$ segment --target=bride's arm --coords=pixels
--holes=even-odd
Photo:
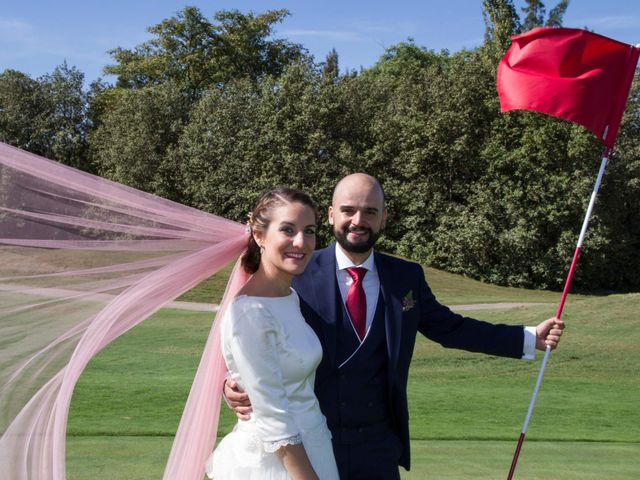
[[[312,466],[305,451],[303,444],[297,444],[293,445],[286,445],[277,450],[276,453],[282,460],[284,466],[293,480],[319,480],[319,479]]]
[[[284,466],[293,480],[319,480],[309,460],[303,445],[300,444],[282,446],[275,452],[281,459]],[[252,410],[248,395],[240,390],[236,382],[231,379],[227,379],[225,383],[223,396],[229,407],[235,411],[238,418],[242,420],[248,420]]]
[[[290,476],[295,480],[318,480],[317,476],[306,453],[299,430],[289,411],[289,401],[284,384],[277,349],[277,345],[282,334],[279,325],[266,309],[255,305],[245,304],[239,306],[236,302],[233,306],[232,323],[229,328],[223,328],[224,349],[231,354],[232,360],[253,405],[258,433],[265,451],[275,453],[282,461]]]

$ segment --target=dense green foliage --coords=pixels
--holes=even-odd
[[[88,93],[82,90],[82,73],[63,64],[51,75],[35,80],[10,69],[0,74],[0,140],[198,208],[241,221],[260,192],[278,185],[298,186],[310,192],[323,207],[329,204],[332,187],[342,174],[363,170],[381,179],[386,190],[390,217],[381,248],[451,271],[497,284],[560,289],[573,250],[599,164],[600,143],[581,127],[535,113],[518,111],[500,114],[494,72],[514,33],[539,25],[560,26],[569,1],[560,1],[547,14],[543,1],[528,0],[520,15],[511,0],[482,0],[486,29],[484,45],[472,50],[435,52],[407,40],[389,48],[373,67],[357,72],[340,72],[337,52],[329,52],[324,62],[316,63],[301,46],[272,36],[273,26],[287,18],[286,9],[259,14],[221,11],[210,21],[191,6],[149,29],[152,39],[130,50],[118,48],[111,51],[114,63],[104,70],[118,77],[114,85],[95,82]],[[637,76],[590,227],[575,285],[583,289],[634,290],[640,288],[640,105],[640,82]],[[331,235],[324,229],[319,243],[326,243]]]
[[[86,159],[87,110],[91,95],[83,90],[84,75],[74,67],[69,67],[66,62],[56,68],[53,73],[34,80],[22,73],[14,70],[6,70],[0,74],[0,140],[75,167],[89,169]]]

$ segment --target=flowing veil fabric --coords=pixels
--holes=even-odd
[[[65,442],[68,411],[74,386],[89,360],[110,342],[236,258],[246,246],[246,233],[243,225],[96,177],[0,143],[0,435],[0,469],[2,477],[14,480],[65,479]],[[215,443],[222,383],[226,370],[220,351],[218,321],[214,321],[171,451],[164,478],[173,480],[202,479],[205,462]],[[221,315],[226,302],[246,280],[246,274],[236,265],[217,316]]]

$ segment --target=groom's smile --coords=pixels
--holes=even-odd
[[[386,211],[384,205],[384,195],[378,183],[367,176],[362,174],[356,174],[344,178],[335,189],[331,207],[329,209],[329,222],[333,227],[333,232],[336,240],[344,250],[358,257],[365,256],[359,260],[364,260],[375,244],[385,225],[386,217]]]

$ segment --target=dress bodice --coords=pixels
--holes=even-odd
[[[322,347],[314,332],[301,314],[298,295],[292,290],[290,295],[279,297],[238,296],[229,306],[222,319],[221,330],[222,351],[231,377],[249,394],[253,411],[249,421],[239,420],[233,431],[224,437],[207,462],[206,470],[209,477],[218,480],[291,480],[282,462],[275,452],[282,446],[302,443],[313,468],[320,480],[340,480],[331,443],[331,435],[314,392],[315,371],[322,358]]]
[[[315,370],[322,359],[322,347],[313,330],[308,326],[300,312],[299,299],[295,291],[284,297],[239,296],[230,305],[223,319],[222,330],[222,350],[230,375],[250,396],[254,412],[252,420],[256,422],[261,439],[265,442],[277,441],[313,428],[324,421],[314,391]]]

